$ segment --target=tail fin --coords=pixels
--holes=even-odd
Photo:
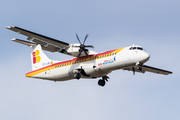
[[[31,48],[31,58],[32,70],[35,70],[43,67],[47,65],[49,65],[53,63],[53,61],[48,58],[44,53],[42,50],[42,49],[41,45],[37,44],[39,45],[32,45]]]

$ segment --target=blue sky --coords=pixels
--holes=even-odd
[[[62,1],[55,0],[47,1],[41,0],[37,1],[33,0],[29,1],[19,0],[2,0],[0,6],[0,34],[1,40],[0,55],[0,72],[1,76],[0,85],[0,119],[5,120],[9,120],[13,119],[17,120],[41,120],[39,119],[47,120],[51,119],[56,120],[63,119],[70,120],[74,119],[83,120],[107,120],[111,119],[116,120],[122,119],[125,120],[157,120],[161,119],[166,120],[176,120],[180,119],[179,110],[180,112],[180,95],[179,80],[180,76],[179,72],[180,60],[179,52],[180,28],[180,1],[176,0],[125,0],[127,1],[113,0],[109,1],[97,0],[86,1],[80,0],[74,1],[70,0]],[[132,72],[120,70],[112,72],[109,76],[111,78],[104,88],[97,86],[98,79],[92,80],[81,79],[80,81],[74,80],[63,82],[55,82],[37,79],[26,78],[25,73],[31,71],[30,56],[30,49],[26,46],[12,42],[11,39],[14,38],[26,39],[26,37],[13,32],[6,29],[6,27],[11,25],[20,27],[54,38],[61,40],[68,43],[78,43],[74,33],[79,33],[80,40],[87,34],[89,34],[86,44],[90,44],[95,46],[95,51],[101,52],[135,44],[140,45],[150,54],[151,58],[146,64],[147,65],[172,71],[172,75],[166,76],[149,73],[142,74],[138,73],[134,76]],[[49,58],[56,60],[62,60],[71,59],[71,57],[62,54],[45,52]]]

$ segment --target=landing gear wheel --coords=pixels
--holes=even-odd
[[[103,87],[105,84],[106,83],[105,80],[100,79],[98,82],[98,85]]]
[[[80,79],[81,78],[81,74],[76,72],[76,73],[73,74],[73,77],[76,79]]]

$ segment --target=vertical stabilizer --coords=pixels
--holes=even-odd
[[[45,66],[49,65],[53,63],[53,61],[48,58],[44,53],[42,50],[42,49],[41,45],[37,44],[39,45],[32,45],[31,48],[31,58],[32,70],[40,69],[41,68]]]

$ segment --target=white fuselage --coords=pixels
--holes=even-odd
[[[79,58],[75,58],[71,60],[52,64],[53,65],[44,66],[46,67],[31,72],[26,74],[27,77],[31,77],[35,78],[46,79],[56,81],[62,81],[74,79],[73,77],[73,73],[80,71],[78,70],[83,70],[82,78],[95,78],[105,76],[114,70],[122,69],[124,68],[133,66],[140,63],[142,64],[149,60],[149,54],[143,50],[139,49],[131,49],[130,51],[130,48],[136,47],[136,48],[141,46],[129,46],[131,47],[126,47],[119,49],[114,50],[94,55],[90,55],[89,58],[83,57]]]

